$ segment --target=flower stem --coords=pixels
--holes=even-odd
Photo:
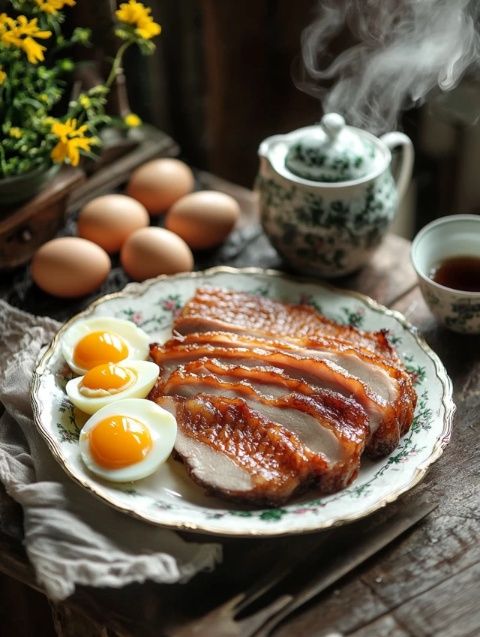
[[[109,75],[105,84],[106,88],[110,89],[117,76],[121,70],[121,65],[123,58],[125,52],[132,43],[133,42],[124,42],[118,49],[114,59],[112,65]]]
[[[5,157],[5,153],[3,148],[1,144],[0,145],[0,162],[2,175],[3,177],[7,176],[8,172],[8,168],[7,163]]]

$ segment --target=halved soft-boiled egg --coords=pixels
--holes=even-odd
[[[84,426],[80,434],[79,445],[82,460],[90,471],[105,479],[116,482],[124,482],[138,480],[152,474],[169,456],[174,446],[177,430],[177,423],[173,415],[152,401],[132,398],[117,401],[104,407],[91,416]]]
[[[79,374],[83,374],[94,367],[106,363],[116,363],[129,359],[145,360],[149,354],[149,336],[142,330],[130,321],[111,317],[92,317],[92,318],[76,321],[65,333],[62,340],[62,352],[66,361],[71,369]]]
[[[71,402],[79,409],[88,414],[92,414],[111,402],[128,398],[145,398],[153,387],[159,374],[159,367],[154,362],[127,360],[116,363],[103,363],[92,368],[83,376],[72,379],[66,384],[66,392]]]

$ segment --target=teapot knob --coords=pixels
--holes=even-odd
[[[345,120],[340,114],[336,113],[327,113],[322,117],[321,122],[321,126],[331,140],[334,140],[342,129],[345,127]]]

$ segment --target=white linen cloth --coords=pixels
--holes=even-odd
[[[48,318],[35,317],[19,310],[0,300],[0,401],[6,409],[0,419],[0,479],[9,495],[23,507],[25,547],[40,584],[54,601],[69,597],[77,585],[119,587],[134,582],[144,582],[147,578],[162,583],[185,582],[201,570],[212,569],[221,559],[221,545],[210,543],[187,542],[176,533],[132,518],[107,506],[71,481],[54,459],[32,421],[29,391],[32,375],[38,356],[59,328],[59,324]]]

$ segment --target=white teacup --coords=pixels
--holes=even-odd
[[[442,217],[426,225],[417,235],[412,243],[411,254],[412,263],[418,275],[419,285],[424,298],[430,309],[439,321],[449,329],[462,333],[480,333],[480,292],[464,291],[439,284],[430,278],[432,270],[440,263],[452,257],[466,256],[480,258],[480,216],[463,214]]]

